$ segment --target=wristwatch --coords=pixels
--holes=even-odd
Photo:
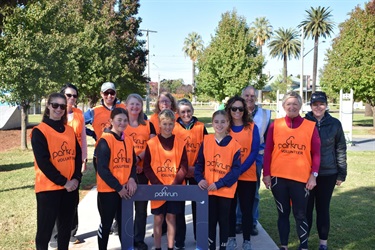
[[[312,173],[314,177],[318,177],[318,172],[312,172]]]

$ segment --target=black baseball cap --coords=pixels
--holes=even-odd
[[[318,102],[327,103],[327,97],[325,93],[326,92],[319,91],[317,91],[311,95],[311,99],[310,102],[311,104],[315,102]]]

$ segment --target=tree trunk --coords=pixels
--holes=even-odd
[[[283,66],[283,82],[285,85],[286,87],[287,85],[287,57],[288,56],[284,55]]]
[[[373,129],[375,129],[375,106],[370,107],[372,108],[373,120]]]
[[[27,105],[22,105],[21,107],[20,105],[21,111],[21,150],[25,150],[28,148],[27,145],[27,132],[28,116],[27,109],[28,111]]]
[[[373,114],[372,107],[370,103],[366,103],[365,106],[365,116],[370,117],[368,116],[373,116]]]
[[[195,103],[196,101],[196,91],[195,76],[195,62],[196,61],[192,60],[192,103]]]
[[[263,86],[259,88],[258,93],[258,103],[260,103],[260,105],[263,101],[262,90]],[[263,68],[262,66],[261,71],[259,77],[260,81],[262,78]],[[264,46],[259,46],[259,50],[261,57],[262,55],[262,47]]]
[[[313,76],[312,89],[312,93],[315,93],[316,89],[317,70],[318,53],[318,44],[319,38],[317,35],[315,38],[314,48],[314,52],[313,67]]]

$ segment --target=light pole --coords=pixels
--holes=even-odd
[[[146,113],[149,114],[150,112],[150,83],[151,79],[150,72],[150,59],[149,42],[149,34],[150,32],[155,33],[157,33],[157,31],[153,31],[148,29],[144,30],[145,29],[140,29],[140,31],[144,31],[146,32],[147,42],[147,49],[148,53],[147,58],[148,72],[147,77],[148,75],[149,80],[147,84],[147,88],[146,103]]]

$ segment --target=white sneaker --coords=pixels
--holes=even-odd
[[[227,242],[226,249],[227,250],[235,250],[237,246],[236,239],[235,237],[229,237]]]

